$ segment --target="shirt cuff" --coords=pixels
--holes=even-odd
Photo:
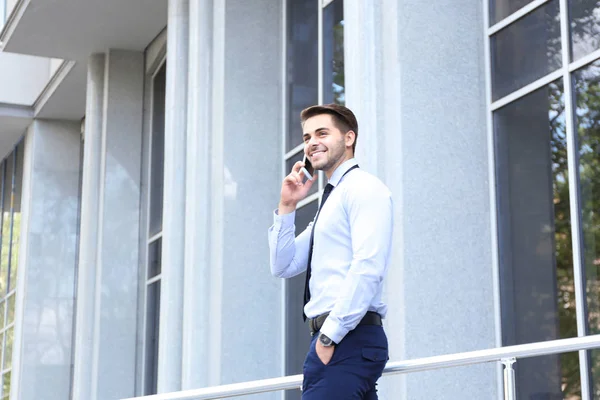
[[[342,340],[347,334],[348,330],[335,321],[330,317],[328,317],[322,326],[319,332],[330,338],[334,343],[339,344]]]
[[[277,208],[274,212],[274,226],[277,227],[289,227],[294,225],[295,219],[295,211],[286,214],[280,215],[278,210]]]

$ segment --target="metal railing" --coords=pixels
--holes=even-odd
[[[504,366],[504,399],[509,400],[516,400],[515,375],[513,365],[518,359],[591,349],[600,348],[600,335],[592,335],[590,336],[519,345],[424,358],[397,362],[389,362],[383,372],[383,376],[405,373],[409,373],[492,362],[501,362]],[[300,389],[302,382],[302,374],[284,377],[252,381],[176,392],[138,397],[123,400],[199,400],[220,399],[238,396],[294,389]]]

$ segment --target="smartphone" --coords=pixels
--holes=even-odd
[[[308,159],[306,154],[304,154],[303,162],[305,166],[301,168],[301,172],[308,178],[306,179],[312,180],[315,171],[309,159]]]

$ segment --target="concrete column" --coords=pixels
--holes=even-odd
[[[346,93],[346,104],[355,114],[359,123],[359,131],[356,154],[360,167],[378,176],[379,169],[377,163],[380,152],[380,143],[377,139],[381,128],[382,104],[378,104],[378,98],[381,94],[383,89],[382,71],[383,65],[381,39],[381,27],[382,7],[381,2],[375,1],[345,0],[344,5],[344,38],[345,44],[353,44],[344,46],[344,57]],[[392,6],[393,1],[385,6]]]
[[[91,393],[90,400],[97,400],[131,397],[135,395],[136,348],[138,274],[139,266],[140,196],[144,67],[144,55],[140,52],[111,50],[107,53],[105,66],[101,158],[101,181],[99,195],[99,216],[95,286],[93,348]]]
[[[99,215],[99,197],[101,182],[102,137],[105,54],[94,54],[89,58],[87,84],[87,93],[85,131],[81,195],[81,206],[77,292],[76,328],[73,379],[73,398],[91,398],[94,321],[96,274],[96,263]]]
[[[175,391],[181,389],[183,302],[184,280],[185,224],[186,144],[188,64],[189,20],[189,0],[169,0],[167,51],[167,77],[165,119],[164,191],[162,265],[158,374],[158,393]]]
[[[214,41],[225,48],[215,49],[216,58],[214,69],[215,92],[221,97],[215,99],[212,147],[213,181],[211,201],[214,219],[211,225],[212,245],[211,264],[213,271],[211,277],[211,298],[216,299],[211,306],[211,329],[220,340],[209,344],[220,357],[208,361],[219,365],[221,384],[282,375],[284,366],[281,339],[284,335],[282,281],[271,276],[268,265],[269,255],[266,230],[272,223],[272,214],[280,196],[283,105],[281,96],[283,83],[281,70],[283,31],[281,24],[283,12],[282,3],[269,0],[220,0],[215,3],[215,15],[225,18],[221,24],[215,19],[215,35],[224,35]],[[281,399],[281,393],[263,394],[263,399]]]
[[[21,228],[14,341],[10,398],[26,400],[40,399],[61,400],[69,398],[70,388],[75,284],[79,201],[80,149],[80,126],[79,122],[43,121],[33,121],[27,132],[24,148]]]
[[[434,5],[406,0],[386,2],[369,2],[345,0],[346,101],[357,112],[360,128],[358,147],[359,162],[386,182],[394,194],[395,226],[392,262],[387,279],[386,291],[389,313],[385,325],[389,340],[391,361],[495,347],[497,343],[495,315],[489,187],[487,134],[486,129],[482,7],[460,2],[443,1]],[[461,398],[496,398],[498,394],[496,368],[493,364],[386,378],[381,380],[381,397],[404,399]]]
[[[210,381],[211,371],[215,370],[215,363],[210,363],[210,349],[217,339],[210,328],[217,321],[210,319],[211,289],[216,287],[210,283],[216,278],[211,269],[211,246],[213,237],[211,233],[211,177],[213,172],[211,159],[213,102],[213,0],[190,0],[189,84],[188,102],[186,189],[185,250],[185,274],[183,311],[182,376],[182,390],[207,386]]]

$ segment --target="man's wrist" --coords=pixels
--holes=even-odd
[[[294,212],[296,209],[297,204],[295,203],[291,204],[289,203],[280,202],[278,207],[278,211],[279,215],[288,214]]]
[[[331,347],[336,345],[336,343],[330,338],[326,335],[322,333],[321,333],[318,338],[319,342],[325,347]]]

